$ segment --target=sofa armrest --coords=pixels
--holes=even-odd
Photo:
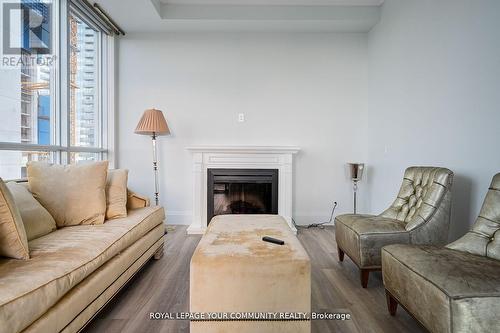
[[[150,206],[150,201],[148,197],[144,196],[142,196],[132,191],[128,190],[127,191],[127,210],[131,210]]]

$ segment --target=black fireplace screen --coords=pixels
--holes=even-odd
[[[278,169],[208,169],[207,208],[207,217],[209,223],[213,216],[227,214],[278,214]]]

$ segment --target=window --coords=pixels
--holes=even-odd
[[[47,95],[43,95],[38,97],[38,105],[37,109],[38,117],[38,143],[42,145],[50,145],[51,142],[50,137],[50,97]]]
[[[110,31],[85,9],[85,5],[76,0],[18,0],[15,6],[2,6],[0,16],[9,18],[9,24],[0,24],[1,34],[10,36],[8,41],[3,41],[2,64],[0,69],[0,176],[4,179],[18,179],[26,176],[26,163],[35,160],[41,160],[64,164],[106,159],[110,150],[108,136],[113,134],[106,127],[113,112],[108,112],[110,98],[106,94],[108,84],[113,84],[111,66],[112,37]]]
[[[71,97],[70,104],[70,140],[72,146],[95,147],[100,147],[100,120],[101,116],[100,111],[99,88],[100,70],[99,65],[100,35],[98,31],[78,16],[77,13],[71,12],[69,18],[70,36],[70,62],[71,66],[70,71],[70,93]],[[71,161],[78,161],[99,158],[94,154],[71,154]],[[91,53],[84,51],[90,44],[94,50]]]

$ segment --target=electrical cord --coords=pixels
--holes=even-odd
[[[316,227],[320,229],[324,229],[324,225],[332,222],[334,213],[337,206],[337,202],[334,202],[330,217],[329,221],[322,222],[318,223],[313,223],[306,226],[298,226],[293,218],[292,217],[292,222],[295,227],[297,230],[301,228],[308,228],[306,229],[314,228]]]

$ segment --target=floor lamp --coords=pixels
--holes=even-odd
[[[351,180],[353,183],[353,211],[355,215],[357,212],[357,198],[358,182],[362,180],[364,165],[363,163],[348,163],[349,172]]]
[[[151,109],[145,110],[135,130],[136,134],[144,135],[148,135],[152,137],[153,159],[153,166],[155,189],[155,202],[157,206],[159,203],[159,197],[158,174],[158,168],[157,153],[156,140],[157,136],[162,135],[166,135],[170,134],[170,130],[164,117],[162,111],[153,108]]]

